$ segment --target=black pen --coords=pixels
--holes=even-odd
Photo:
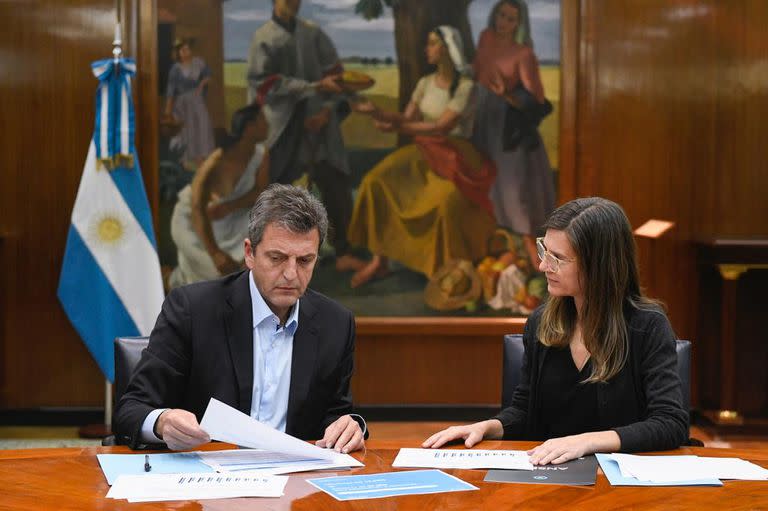
[[[147,454],[145,454],[145,458],[144,469],[145,472],[150,472],[151,470],[151,466],[149,462],[149,455]]]

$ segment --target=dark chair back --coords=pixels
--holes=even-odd
[[[125,392],[133,372],[141,357],[142,352],[147,346],[149,341],[149,337],[117,337],[114,342],[115,372],[115,378],[113,386],[113,390],[114,404],[118,403],[120,399]]]
[[[114,340],[115,376],[113,387],[113,402],[115,406],[123,395],[130,381],[132,374],[140,359],[143,351],[147,346],[149,341],[149,337],[119,337]],[[110,435],[102,439],[102,446],[112,446],[118,444],[115,435]]]
[[[511,403],[513,394],[520,380],[520,374],[524,358],[524,351],[523,336],[520,334],[506,334],[503,339],[504,344],[503,349],[503,362],[502,385],[501,403],[503,408],[508,407]]]
[[[502,386],[501,400],[502,408],[509,406],[515,389],[519,383],[524,354],[524,346],[521,334],[508,334],[504,336]],[[676,340],[677,369],[682,385],[682,403],[685,410],[690,410],[690,377],[691,355],[691,342],[686,340]]]
[[[690,383],[691,353],[691,345],[690,341],[684,340],[676,340],[677,362],[677,368],[682,386],[682,402],[684,409],[690,412]]]

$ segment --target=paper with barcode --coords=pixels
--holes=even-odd
[[[401,448],[392,465],[394,467],[423,468],[474,469],[505,469],[534,470],[526,451],[512,450],[448,449],[433,449]]]
[[[288,476],[267,476],[258,474],[252,475],[247,473],[229,474],[203,474],[197,473],[175,474],[149,474],[139,475],[121,475],[107,493],[107,498],[118,499],[126,499],[130,502],[140,502],[213,499],[243,497],[271,497],[276,498],[282,496]]]

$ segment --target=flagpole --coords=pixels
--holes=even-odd
[[[83,426],[79,431],[79,436],[86,438],[102,438],[111,434],[112,427],[113,404],[112,385],[108,379],[105,380],[104,424],[95,424]],[[116,0],[116,22],[114,32],[113,47],[112,51],[114,64],[118,64],[119,60],[122,56],[122,45],[120,15],[120,0]]]
[[[107,430],[111,432],[113,409],[112,384],[107,380],[105,380],[105,396],[104,419],[104,424]]]

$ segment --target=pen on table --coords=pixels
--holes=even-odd
[[[145,454],[145,458],[144,469],[145,472],[150,472],[151,470],[151,466],[149,462],[149,455],[147,454]]]

